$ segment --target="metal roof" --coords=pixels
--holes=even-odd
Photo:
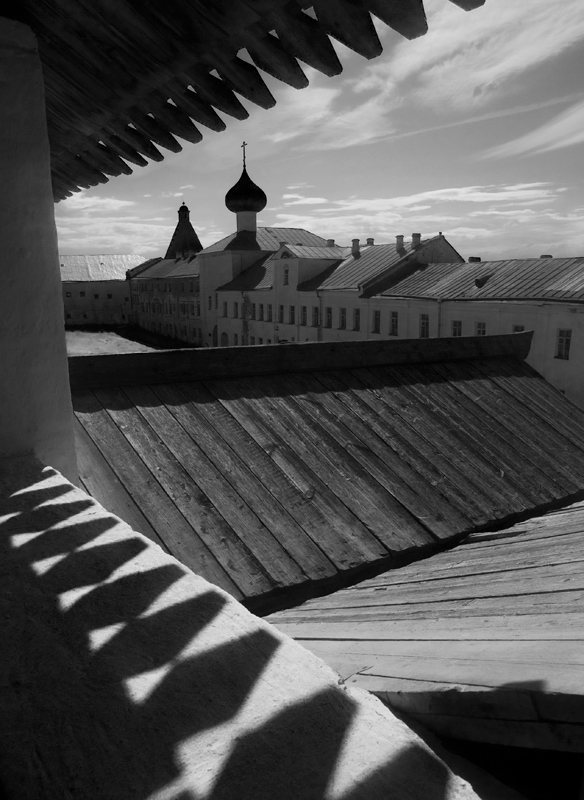
[[[247,250],[256,249],[260,251],[276,252],[281,246],[281,242],[292,245],[324,247],[326,243],[325,239],[304,229],[296,228],[258,227],[256,233],[245,231],[235,232],[204,249],[202,254],[227,250],[243,249]]]
[[[149,260],[130,273],[130,279],[143,280],[149,280],[165,278],[177,278],[179,277],[192,278],[199,276],[199,263],[194,255],[183,258],[173,259],[164,259],[158,258]]]
[[[326,278],[318,288],[323,290],[330,289],[357,289],[366,281],[410,256],[413,252],[411,242],[406,242],[401,250],[397,251],[395,244],[372,245],[363,247],[358,257],[350,255],[338,266],[330,276]],[[421,241],[422,248],[417,248],[418,253],[431,239],[426,239]]]
[[[62,282],[126,280],[126,272],[144,262],[143,256],[135,254],[126,255],[120,254],[86,255],[59,255],[61,278]]]
[[[368,59],[383,52],[370,13],[409,39],[425,34],[427,23],[422,0],[402,6],[391,0],[362,0],[358,3],[275,0],[231,0],[219,3],[137,3],[132,0],[94,0],[90,3],[65,0],[23,0],[8,4],[7,15],[30,26],[37,39],[44,77],[54,196],[58,201],[80,188],[108,182],[109,177],[133,172],[127,162],[141,166],[164,159],[158,146],[177,153],[183,147],[176,137],[195,143],[203,139],[198,124],[219,132],[227,126],[216,110],[240,120],[250,115],[235,93],[263,108],[271,108],[276,102],[262,76],[262,72],[298,89],[309,85],[299,61],[330,77],[343,71],[329,35]],[[482,5],[485,0],[452,0],[467,10]],[[244,47],[252,63],[238,56]],[[314,6],[314,18],[303,12]]]
[[[216,291],[236,291],[243,292],[257,290],[271,289],[273,285],[274,265],[274,256],[269,254],[264,254],[260,259],[247,269],[232,280],[222,286],[218,287]]]
[[[400,296],[433,297],[445,299],[489,300],[538,299],[573,301],[584,300],[584,257],[573,258],[517,259],[485,262],[429,264],[379,294],[383,296]]]
[[[301,258],[326,259],[332,259],[337,260],[346,257],[351,251],[351,247],[344,247],[337,245],[323,247],[321,246],[303,246],[292,244],[287,244],[286,249],[296,257]]]

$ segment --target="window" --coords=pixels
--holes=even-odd
[[[272,344],[272,340],[271,339],[267,339],[267,344]]]
[[[107,299],[110,299],[110,301],[113,297],[113,295],[108,293],[107,295]]]
[[[130,298],[128,297],[124,297],[124,302],[129,302],[130,300]],[[110,295],[109,297],[111,297]]]
[[[314,327],[318,327],[319,325],[319,318],[320,316],[319,311],[319,307],[317,306],[313,306],[312,309],[312,326]]]
[[[80,297],[85,297],[86,295],[85,291],[81,291],[80,293]]]
[[[429,314],[420,314],[420,338],[429,338]]]
[[[358,308],[353,310],[353,330],[358,331],[360,330],[360,308],[359,310]]]
[[[99,294],[94,294],[94,299],[99,299]]]
[[[181,282],[181,293],[184,293],[185,289],[184,287],[185,287],[184,281],[182,284]]]
[[[389,335],[394,336],[398,336],[398,312],[392,311],[390,315]]]
[[[215,293],[215,310],[219,309],[218,308],[218,295],[219,294]]]
[[[256,319],[256,305],[257,304],[253,303],[251,305],[251,319],[254,320]]]
[[[258,344],[261,345],[263,344],[263,338],[259,337],[261,338],[258,338]]]
[[[250,337],[250,343],[251,345],[255,345],[255,337],[251,336],[253,337]]]
[[[262,321],[264,320],[264,306],[263,304],[259,304],[259,320]]]
[[[339,328],[342,329],[346,329],[346,308],[340,308],[339,311]]]
[[[267,307],[267,321],[270,322],[272,321],[272,304],[268,304]]]
[[[66,297],[70,298],[72,295],[72,293],[70,292],[66,292]]]
[[[572,331],[569,329],[559,329],[558,332],[557,345],[556,358],[565,360],[569,359],[570,348]]]
[[[486,323],[484,322],[477,322],[476,325],[476,335],[478,336],[482,336],[486,335]]]
[[[239,314],[239,306],[238,302],[234,302],[233,305],[233,316],[234,318],[238,318]]]
[[[283,277],[283,283],[284,285],[288,285],[289,283],[289,268],[285,268],[284,270]]]
[[[380,333],[381,325],[381,314],[380,310],[374,310],[373,314],[373,318],[372,333]]]
[[[212,310],[212,297],[210,296],[208,296],[208,310]]]
[[[196,314],[199,318],[200,316],[200,302],[197,302],[196,307]]]
[[[295,306],[290,305],[289,310],[289,324],[295,324]]]
[[[452,336],[454,337],[458,337],[462,336],[462,321],[458,320],[453,320],[452,323]]]
[[[284,322],[284,306],[279,304],[278,309],[278,320],[279,324]]]
[[[71,319],[72,315],[69,313],[67,313],[66,316],[67,319]]]
[[[228,304],[227,302],[223,302],[223,317],[227,317],[228,315]]]
[[[307,326],[307,306],[301,306],[301,313],[300,324],[305,326],[306,324]]]
[[[512,327],[512,331],[513,333],[522,332],[525,330],[525,326],[523,325],[513,325]]]
[[[332,327],[332,307],[326,307],[325,310],[325,327],[330,328]]]
[[[191,293],[194,292],[194,283],[192,282],[190,282],[189,290]]]

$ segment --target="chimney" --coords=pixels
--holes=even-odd
[[[359,258],[360,256],[360,240],[358,239],[353,239],[352,242],[352,254],[354,258]]]
[[[470,256],[468,260],[469,263],[476,263],[481,262],[481,257],[474,256]]]
[[[282,247],[287,245],[287,242],[285,241],[279,241],[279,246]]]
[[[553,258],[553,256],[548,254],[542,254],[544,255],[540,255],[540,259],[549,259]]]
[[[331,247],[335,246],[335,240],[333,239],[327,239],[326,245],[328,246],[326,247]]]
[[[421,242],[421,233],[412,233],[412,249],[414,249],[420,246]]]
[[[374,238],[367,238],[366,242],[367,244],[367,246],[373,246],[374,244]]]
[[[397,252],[401,252],[404,248],[404,235],[397,235],[396,238],[396,250]]]

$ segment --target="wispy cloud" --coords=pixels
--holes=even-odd
[[[285,201],[284,206],[299,205],[313,205],[326,203],[330,202],[326,198],[318,197],[308,197],[297,194],[285,194],[281,196]]]
[[[584,101],[572,106],[547,123],[523,136],[488,150],[483,154],[483,158],[506,158],[514,156],[539,154],[583,143],[584,139]]]

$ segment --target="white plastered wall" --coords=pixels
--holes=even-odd
[[[33,451],[41,461],[58,469],[71,480],[77,480],[58,253],[50,173],[50,159],[46,123],[42,72],[35,37],[26,25],[0,17],[0,105],[2,120],[0,127],[0,254],[3,290],[0,294],[0,362],[3,368],[0,395],[0,458]]]

